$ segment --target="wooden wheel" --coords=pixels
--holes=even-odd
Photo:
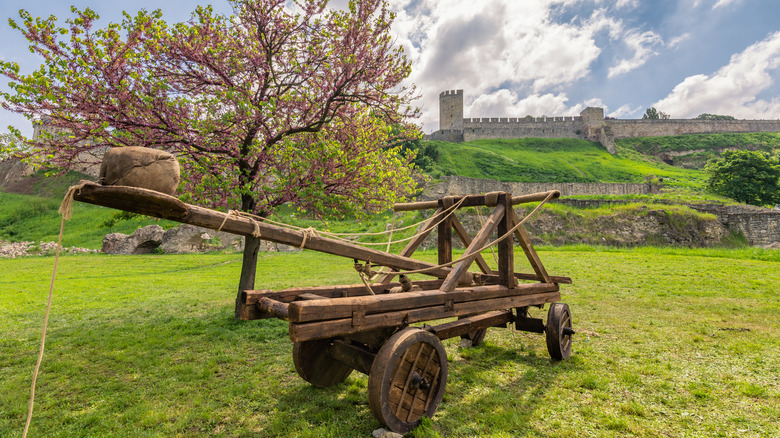
[[[466,339],[471,341],[471,346],[473,347],[477,346],[483,342],[487,332],[487,328],[483,328],[468,332],[467,334],[461,335],[461,339]],[[464,317],[460,317],[457,319],[461,319]]]
[[[549,309],[545,330],[546,334],[546,341],[549,353],[553,360],[565,360],[569,358],[571,350],[571,336],[575,333],[572,327],[572,323],[570,311],[568,305],[564,303],[552,303]]]
[[[393,432],[404,433],[416,427],[423,415],[432,417],[443,397],[448,373],[448,366],[446,352],[440,340],[429,332],[413,327],[409,327],[391,336],[380,349],[374,361],[370,372],[368,385],[369,405],[375,417]]]
[[[331,342],[330,339],[299,342],[294,343],[293,350],[293,361],[297,372],[302,378],[316,387],[325,388],[342,382],[349,376],[353,369],[350,367],[334,359],[328,355],[328,348]]]

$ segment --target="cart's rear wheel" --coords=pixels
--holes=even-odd
[[[370,372],[368,385],[369,405],[375,417],[393,432],[404,433],[416,427],[423,415],[432,417],[443,397],[448,373],[448,366],[446,352],[441,342],[435,335],[417,328],[409,327],[391,336],[380,349],[374,361]]]
[[[546,342],[550,356],[555,360],[565,360],[569,358],[571,350],[571,337],[574,333],[572,326],[571,314],[568,305],[564,303],[552,303],[549,309],[545,330],[546,334]]]
[[[293,361],[297,372],[302,378],[316,387],[325,388],[342,382],[349,376],[353,369],[350,367],[334,359],[328,355],[328,348],[331,342],[330,339],[308,341],[294,343],[293,350]]]

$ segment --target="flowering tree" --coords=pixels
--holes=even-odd
[[[44,157],[47,162],[67,169],[78,161],[79,153],[107,146],[137,145],[169,150],[181,160],[184,200],[264,215],[288,201],[315,213],[380,210],[412,190],[410,158],[400,154],[400,138],[409,138],[417,130],[406,121],[417,113],[407,108],[414,91],[399,85],[410,74],[410,64],[388,34],[392,18],[385,0],[352,0],[347,11],[329,11],[326,0],[231,0],[233,16],[216,15],[210,7],[198,7],[189,22],[167,25],[159,11],[143,11],[100,29],[93,28],[97,16],[93,11],[72,9],[74,16],[59,28],[54,17],[40,20],[21,10],[21,22],[8,21],[30,41],[30,49],[44,59],[40,69],[25,76],[14,62],[0,62],[0,72],[11,80],[11,93],[3,93],[3,107],[31,118],[44,115],[55,132],[47,134],[27,158]],[[253,287],[257,242],[248,238],[240,288]]]

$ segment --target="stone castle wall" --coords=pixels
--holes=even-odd
[[[465,141],[484,139],[533,137],[546,138],[583,138],[584,131],[582,117],[567,117],[519,118],[469,118],[463,119],[463,137]]]
[[[557,117],[493,118],[463,118],[463,90],[453,90],[440,93],[440,130],[425,137],[429,139],[458,142],[485,139],[544,138],[577,138],[600,142],[612,153],[614,153],[614,139],[644,137],[672,136],[690,134],[721,133],[773,132],[780,132],[780,120],[709,120],[687,119],[633,119],[629,120],[605,119],[603,108],[588,107],[578,116]]]

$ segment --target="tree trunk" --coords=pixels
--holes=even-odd
[[[249,289],[254,289],[258,255],[261,239],[250,236],[245,236],[245,246],[243,254],[242,268],[236,300],[234,318],[239,320],[242,306],[242,291]]]

